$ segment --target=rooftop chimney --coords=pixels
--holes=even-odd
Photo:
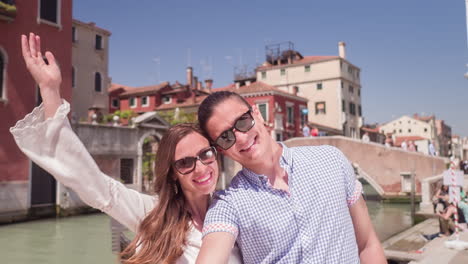
[[[212,79],[209,79],[205,80],[205,86],[208,91],[211,91],[212,89],[213,81]]]
[[[187,67],[186,72],[187,83],[190,89],[191,87],[192,89],[193,83],[193,71],[192,67]]]
[[[346,55],[345,48],[346,45],[345,42],[340,42],[338,43],[339,51],[339,57],[343,59],[346,59]]]
[[[193,84],[192,88],[195,89],[199,88],[198,87],[198,77],[194,76],[193,79]]]
[[[197,90],[202,90],[203,86],[202,87],[202,83],[200,80],[197,84]]]

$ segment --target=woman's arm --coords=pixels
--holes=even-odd
[[[29,34],[29,39],[24,35],[21,36],[21,44],[23,57],[27,68],[36,82],[38,84],[43,101],[45,119],[53,116],[62,102],[60,95],[60,87],[62,79],[60,71],[54,56],[50,51],[46,51],[45,54],[48,64],[44,61],[41,50],[41,42],[40,37],[32,33]]]
[[[30,33],[29,44],[25,35],[21,38],[23,54],[28,69],[40,87],[43,98],[43,105],[35,109],[22,120],[18,121],[14,128],[10,129],[18,146],[31,160],[54,176],[56,180],[75,191],[85,203],[108,214],[123,224],[132,231],[136,231],[140,222],[154,206],[156,199],[152,197],[127,188],[121,183],[102,173],[92,157],[72,129],[67,118],[70,108],[69,104],[60,98],[59,88],[61,79],[59,70],[52,53],[46,52],[49,64],[45,64],[39,51],[40,45],[40,38]]]

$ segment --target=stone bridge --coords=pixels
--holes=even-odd
[[[377,192],[381,197],[405,196],[410,192],[411,184],[409,173],[414,173],[415,177],[416,189],[417,195],[421,195],[421,183],[426,179],[437,175],[441,175],[446,168],[447,158],[429,156],[421,153],[404,151],[399,148],[389,147],[379,144],[371,142],[367,143],[357,139],[339,136],[329,136],[331,137],[295,138],[286,141],[285,145],[290,146],[321,145],[331,145],[336,147],[342,151],[352,163],[356,170],[358,177],[365,179]]]

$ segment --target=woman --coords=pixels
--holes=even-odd
[[[184,124],[173,127],[162,137],[157,154],[158,160],[155,168],[157,177],[155,188],[158,198],[143,194],[127,188],[122,184],[103,174],[70,127],[67,117],[69,110],[69,104],[61,99],[60,94],[61,73],[51,52],[46,52],[47,65],[42,58],[39,37],[30,32],[29,39],[23,35],[21,40],[23,56],[28,69],[40,88],[43,104],[10,129],[19,147],[29,158],[52,174],[59,181],[79,194],[80,198],[89,205],[102,211],[116,219],[138,235],[122,254],[127,258],[126,263],[194,263],[201,246],[201,230],[210,199],[210,194],[214,191],[218,177],[218,166],[216,160],[216,150],[210,146],[208,141],[201,133],[197,127],[191,124]],[[240,256],[237,248],[233,248],[229,263],[240,263]]]

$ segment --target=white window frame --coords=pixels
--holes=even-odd
[[[72,43],[77,43],[78,41],[78,27],[74,26],[72,26]],[[75,29],[73,33],[73,28]]]
[[[150,105],[149,100],[149,96],[142,96],[141,98],[142,106],[145,107],[146,107]],[[146,98],[146,104],[143,103],[144,99],[143,101],[143,98]]]
[[[96,93],[103,93],[104,88],[103,83],[103,75],[99,72],[95,72],[94,73],[93,77],[94,91]],[[97,73],[99,73],[100,77],[100,89],[101,89],[100,91],[96,91],[96,87],[95,83],[96,84],[95,80],[96,76]]]
[[[164,104],[170,104],[172,101],[172,96],[168,95],[163,95],[161,99],[161,100],[163,103]],[[170,99],[167,101],[163,99],[168,97]]]
[[[1,86],[2,87],[2,91],[0,95],[0,102],[6,102],[8,101],[7,96],[7,73],[8,61],[8,57],[6,52],[1,46],[0,48],[0,52],[2,56],[4,61],[2,62],[4,63],[3,68],[3,72],[0,73],[3,76]]]
[[[94,49],[97,51],[101,51],[105,49],[104,39],[103,35],[99,34],[95,34],[94,43]],[[99,36],[101,40],[100,43],[100,47],[99,50],[96,46],[97,35],[98,36]]]
[[[130,108],[136,108],[138,104],[138,97],[131,97],[129,99],[129,104]],[[132,98],[134,99],[134,104],[132,105],[131,103],[132,99],[131,101]]]
[[[41,0],[39,0],[38,3],[37,22],[39,24],[45,24],[60,28],[61,29],[62,29],[61,18],[61,13],[62,3],[61,5],[62,0],[56,0],[57,2],[57,23],[52,22],[41,18],[40,9],[41,11]]]
[[[286,118],[287,124],[294,125],[295,125],[294,106],[295,104],[292,102],[286,102]],[[291,109],[292,117],[292,122],[290,122],[289,117],[288,109]]]
[[[268,123],[269,121],[269,103],[266,101],[259,101],[254,103],[256,104],[256,105],[260,113],[260,105],[265,105],[266,107],[266,117],[265,115],[266,119],[264,121]]]
[[[120,100],[116,97],[115,97],[111,99],[111,106],[114,108],[119,108],[120,104]],[[117,105],[114,104],[114,102],[117,102]]]

